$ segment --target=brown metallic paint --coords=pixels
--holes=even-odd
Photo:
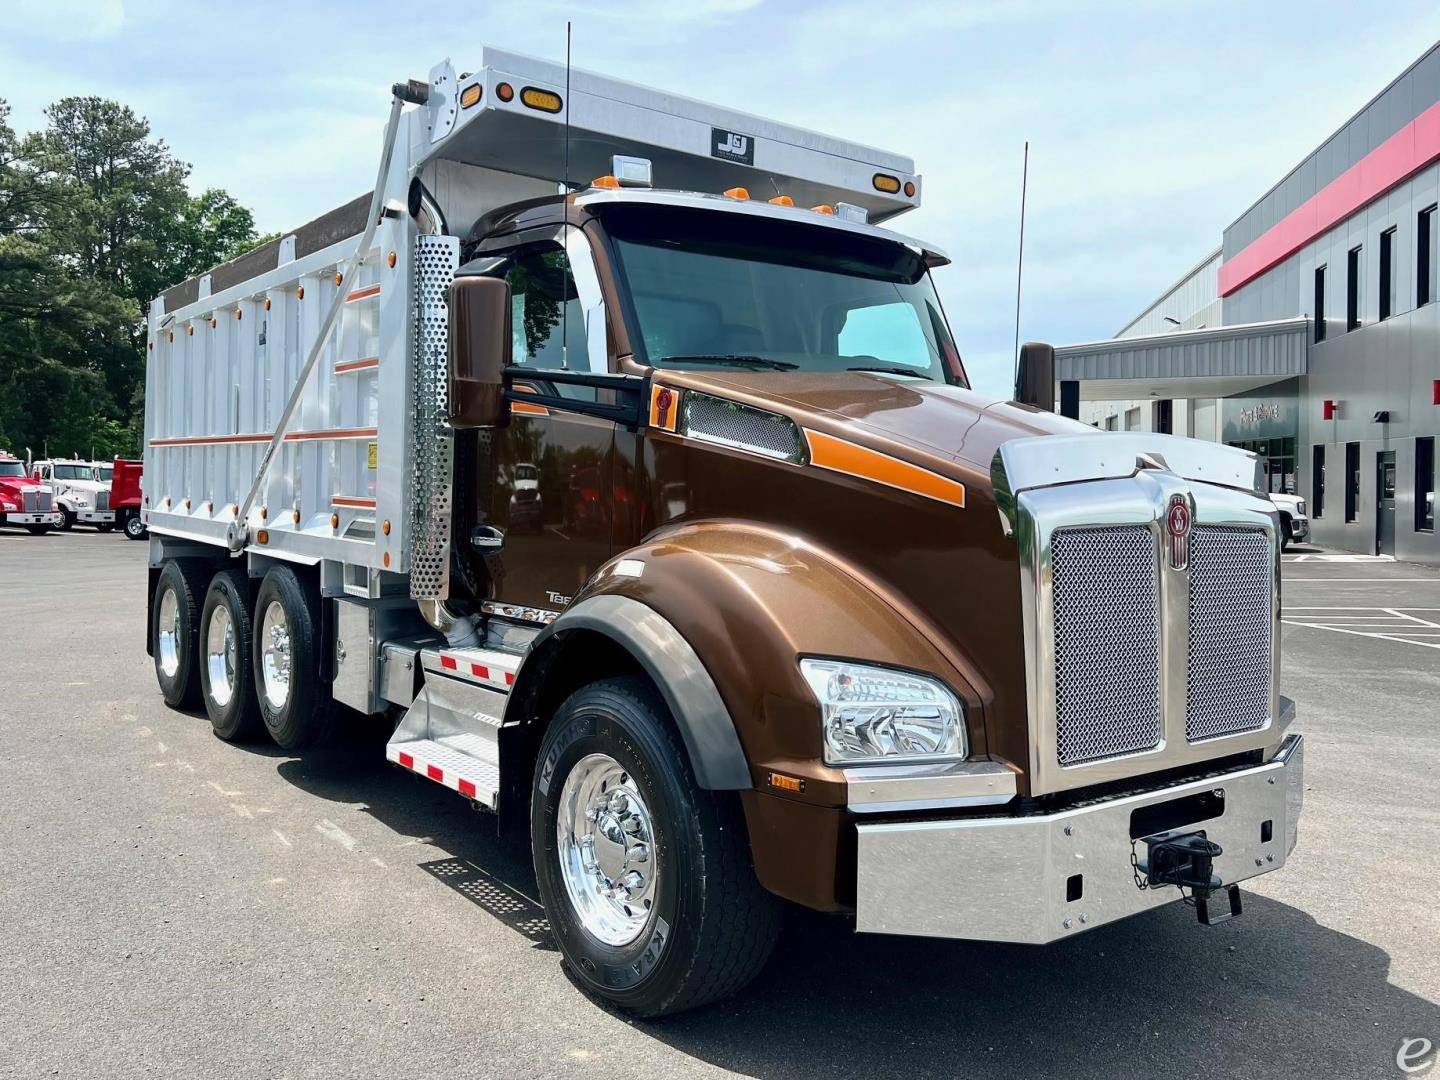
[[[965,702],[971,757],[1001,760],[1017,769],[1021,794],[1027,794],[1029,756],[1019,571],[1015,542],[1003,532],[990,477],[990,464],[999,445],[1012,438],[1089,430],[1052,414],[992,400],[964,388],[898,380],[868,373],[723,371],[654,371],[655,382],[679,390],[692,388],[788,416],[799,425],[917,466],[964,485],[964,508],[861,478],[698,442],[660,429],[614,430],[609,493],[613,554],[645,563],[640,578],[620,576],[603,567],[574,599],[611,592],[639,599],[665,616],[691,644],[714,679],[735,723],[758,789],[742,793],[757,874],[769,890],[813,907],[833,911],[853,903],[854,830],[842,772],[822,763],[818,706],[800,675],[797,660],[805,655],[851,658],[930,673],[944,680]],[[624,303],[611,268],[608,243],[597,221],[569,203],[562,214],[591,238],[608,313],[612,371],[652,374],[632,359]],[[503,225],[509,234],[562,220],[557,201],[526,208]],[[805,779],[804,792],[780,792],[764,785],[770,770]],[[541,602],[532,588],[515,602]],[[505,245],[493,237],[481,244],[486,251]]]

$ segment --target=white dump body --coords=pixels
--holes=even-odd
[[[379,596],[385,575],[410,573],[412,480],[423,469],[412,430],[417,393],[416,340],[445,334],[444,296],[455,266],[438,237],[422,237],[405,207],[412,178],[420,178],[445,216],[450,235],[462,238],[481,214],[522,198],[555,193],[565,173],[564,119],[571,115],[569,178],[585,181],[609,171],[612,153],[649,158],[656,186],[715,192],[748,185],[757,200],[784,192],[799,206],[843,201],[865,207],[875,221],[919,204],[919,178],[908,158],[583,71],[572,71],[567,94],[564,66],[486,47],[480,70],[459,78],[448,61],[431,71],[429,102],[401,113],[393,160],[383,186],[383,218],[353,280],[335,280],[365,229],[368,195],[157,298],[149,312],[144,461],[145,516],[152,534],[224,546],[333,298],[343,292],[345,303],[244,523],[245,550],[281,559],[339,564],[346,592]],[[553,113],[526,104],[529,88],[560,95],[564,106]],[[881,172],[900,186],[893,194],[876,187]]]

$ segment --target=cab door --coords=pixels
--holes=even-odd
[[[612,555],[611,477],[616,437],[615,421],[539,401],[560,399],[579,408],[596,403],[600,389],[555,381],[555,375],[609,372],[604,306],[587,239],[574,226],[563,226],[523,237],[512,247],[484,254],[496,276],[503,275],[511,288],[513,394],[510,424],[480,437],[475,457],[477,522],[471,545],[472,557],[480,559],[491,611],[512,606],[530,610],[521,615],[544,618],[565,608],[585,581]]]

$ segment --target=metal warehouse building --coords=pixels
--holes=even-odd
[[[1271,490],[1297,493],[1308,500],[1313,540],[1318,544],[1440,565],[1440,543],[1435,534],[1436,439],[1440,431],[1440,235],[1440,50],[1438,43],[1231,224],[1218,248],[1110,340],[1056,349],[1062,411],[1103,428],[1157,430],[1221,441],[1258,451],[1268,462]]]

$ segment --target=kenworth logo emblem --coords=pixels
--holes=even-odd
[[[1166,517],[1167,530],[1170,538],[1170,562],[1173,569],[1184,569],[1188,564],[1189,541],[1192,519],[1191,510],[1186,496],[1177,493],[1171,496]]]

